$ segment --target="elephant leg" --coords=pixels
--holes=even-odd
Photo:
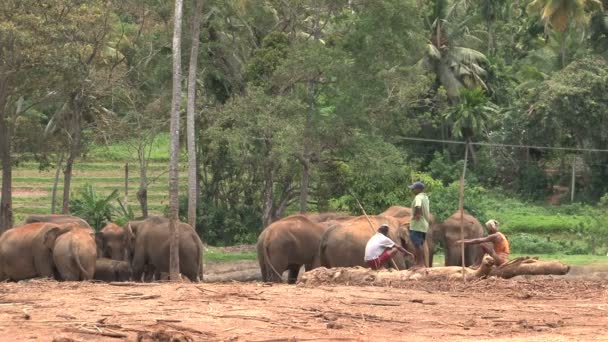
[[[301,265],[295,265],[293,264],[288,266],[289,273],[288,278],[288,283],[290,284],[294,284],[296,283]]]
[[[445,258],[445,266],[461,266],[462,264],[461,255],[459,246],[453,245],[451,245],[446,247]]]
[[[54,266],[53,257],[50,252],[45,253],[36,253],[34,256],[34,263],[36,270],[37,276],[43,278],[53,278],[57,271]]]
[[[132,261],[132,269],[133,279],[136,281],[142,281],[142,276],[144,273],[146,265],[147,266],[145,262],[145,257],[143,252],[140,247],[140,249],[136,250],[135,254]]]
[[[309,271],[313,269],[314,269],[313,266],[313,264],[306,264],[304,265],[305,269],[305,272]]]

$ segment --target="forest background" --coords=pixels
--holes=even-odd
[[[416,179],[427,184],[432,211],[440,221],[458,209],[458,182],[464,162],[465,146],[469,146],[464,208],[483,222],[491,217],[500,220],[517,253],[606,254],[608,238],[608,1],[586,0],[349,0],[240,0],[234,1],[204,0],[201,12],[195,12],[193,2],[185,1],[182,65],[187,72],[194,13],[201,16],[195,113],[197,152],[197,230],[209,245],[252,244],[263,227],[287,214],[310,211],[342,211],[359,215],[358,199],[369,213],[378,213],[393,205],[409,206],[412,197],[406,186]],[[0,217],[3,230],[32,213],[69,212],[87,217],[99,229],[104,223],[166,212],[169,114],[171,102],[173,3],[154,0],[97,1],[55,0],[7,0],[0,4],[0,146],[3,182]],[[411,137],[472,143],[468,145],[410,140]],[[187,217],[187,191],[181,191],[181,216]],[[181,172],[180,190],[187,190],[187,173]],[[125,192],[125,163],[130,173]],[[569,148],[545,150],[543,146]]]

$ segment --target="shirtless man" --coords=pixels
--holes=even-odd
[[[485,253],[490,255],[494,259],[496,267],[508,262],[508,257],[510,253],[510,248],[509,243],[504,234],[498,231],[499,222],[493,219],[492,219],[485,223],[489,235],[482,238],[463,240],[458,240],[457,243],[471,244],[480,244],[480,247]]]

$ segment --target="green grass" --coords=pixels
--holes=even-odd
[[[133,144],[128,142],[116,142],[109,146],[97,145],[99,146],[93,146],[87,154],[87,159],[98,161],[126,161],[134,159],[135,152],[133,148]],[[156,162],[165,162],[169,160],[169,151],[170,135],[167,133],[162,133],[157,136],[153,144],[151,153],[150,154],[150,160]]]
[[[242,260],[256,260],[257,256],[256,252],[247,252],[229,253],[225,253],[217,251],[210,250],[204,253],[204,260],[207,262],[232,262]]]

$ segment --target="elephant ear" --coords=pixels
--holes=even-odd
[[[56,226],[49,229],[44,233],[44,237],[43,242],[46,247],[50,249],[54,247],[56,239],[61,235],[66,233],[70,231],[72,228],[71,226],[67,226],[63,227]]]

